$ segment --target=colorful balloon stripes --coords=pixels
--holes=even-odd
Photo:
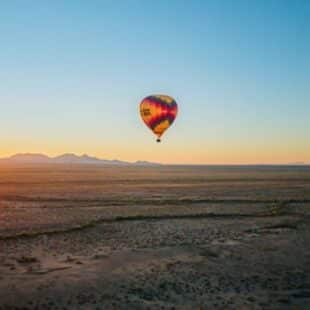
[[[142,100],[140,107],[140,113],[142,118],[144,122],[153,132],[158,137],[157,141],[159,142],[160,138],[163,134],[171,125],[174,121],[177,115],[178,109],[177,103],[172,97],[165,95],[151,95]]]

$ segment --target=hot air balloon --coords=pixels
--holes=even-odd
[[[143,99],[140,105],[140,113],[142,118],[144,122],[153,132],[157,137],[157,142],[161,141],[160,139],[163,134],[171,125],[174,121],[177,115],[178,107],[176,101],[172,97],[165,95],[152,95]]]

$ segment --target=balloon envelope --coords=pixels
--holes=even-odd
[[[143,99],[140,105],[140,113],[142,118],[144,122],[153,132],[158,138],[158,143],[160,140],[160,138],[163,134],[171,125],[174,121],[177,115],[178,109],[177,103],[172,97],[165,95],[152,95]]]

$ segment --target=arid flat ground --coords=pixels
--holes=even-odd
[[[310,309],[310,167],[187,167],[183,166],[143,167],[115,167],[51,165],[47,166],[0,166],[0,309]]]

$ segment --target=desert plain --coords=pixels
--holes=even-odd
[[[136,166],[56,165],[0,165],[0,309],[280,309],[310,309],[310,166]]]

